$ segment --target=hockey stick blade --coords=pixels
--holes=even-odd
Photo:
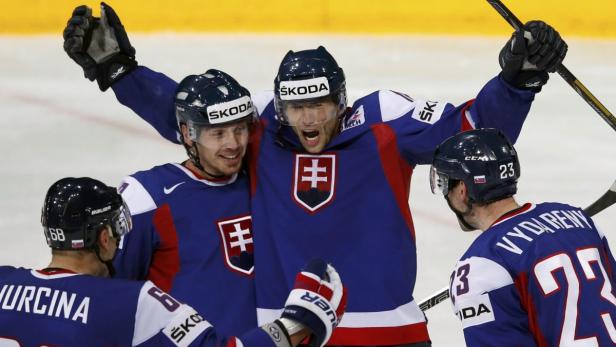
[[[592,217],[615,203],[616,203],[616,180],[607,192],[603,195],[596,201],[583,210]]]
[[[597,214],[616,203],[616,180],[610,187],[600,198],[584,209],[585,212],[591,217]],[[432,295],[426,298],[419,303],[419,307],[423,312],[433,307],[446,300],[450,297],[449,287],[444,287],[436,292]]]
[[[556,71],[595,111],[616,131],[616,118],[592,93],[586,88],[584,84],[580,81],[561,63],[557,66]],[[517,31],[523,27],[523,23],[499,0],[487,0],[494,9]]]

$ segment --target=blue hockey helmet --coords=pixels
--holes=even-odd
[[[222,71],[214,69],[209,69],[204,74],[187,76],[178,85],[175,98],[176,116],[179,124],[187,124],[191,138],[195,141],[198,134],[198,127],[224,125],[244,120],[253,121],[256,117],[256,110],[252,102],[249,91],[237,82],[233,77]]]
[[[475,203],[487,203],[513,196],[517,190],[517,182],[520,175],[520,166],[516,151],[505,135],[497,129],[478,129],[460,133],[446,140],[438,146],[435,152],[430,174],[430,183],[433,194],[439,192],[446,196],[453,183],[457,181],[463,181],[467,187],[470,200]]]
[[[129,232],[132,226],[131,215],[120,194],[113,187],[109,187],[97,180],[87,177],[75,178],[69,177],[57,181],[48,189],[42,210],[41,221],[48,246],[53,249],[60,250],[96,249],[99,232],[106,226],[110,227],[113,234],[117,239]]]
[[[347,101],[344,71],[333,57],[322,45],[315,49],[294,52],[290,51],[286,54],[281,63],[274,82],[275,92],[275,107],[278,120],[284,124],[289,125],[289,121],[284,112],[284,103],[289,102],[296,102],[317,100],[325,98],[329,98],[338,105],[338,112],[339,116],[346,109]]]

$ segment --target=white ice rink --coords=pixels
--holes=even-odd
[[[40,211],[47,186],[63,176],[93,176],[115,186],[124,175],[161,163],[185,160],[183,148],[165,142],[146,124],[116,101],[112,92],[101,93],[96,85],[84,79],[80,68],[64,54],[61,38],[57,37],[0,38],[0,264],[41,268],[46,266],[50,256],[40,225]],[[485,82],[499,71],[496,55],[507,38],[334,36],[160,35],[148,36],[131,35],[139,63],[166,73],[176,79],[214,67],[227,71],[252,90],[271,89],[278,64],[288,49],[304,49],[323,44],[331,51],[345,71],[351,100],[377,89],[393,89],[418,97],[460,103],[474,97]],[[550,82],[537,97],[517,145],[522,165],[522,174],[518,197],[519,202],[559,201],[585,206],[600,196],[616,178],[616,133],[557,75],[552,75]],[[410,202],[414,216],[419,254],[418,274],[415,296],[418,300],[447,284],[451,268],[476,235],[462,233],[442,197],[433,196],[429,190],[427,166],[415,169]],[[616,112],[616,41],[568,39],[569,52],[565,64],[612,112]],[[452,313],[449,301],[427,312],[434,346],[464,346],[460,325]],[[616,210],[615,206],[595,218],[616,251]]]

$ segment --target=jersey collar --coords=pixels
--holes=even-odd
[[[490,226],[490,228],[495,226],[518,215],[525,213],[535,208],[536,204],[526,203],[525,204],[502,215]]]
[[[42,279],[55,279],[69,277],[74,276],[79,274],[73,271],[67,269],[59,268],[46,268],[39,270],[31,270],[32,276]]]
[[[210,186],[224,186],[233,183],[237,180],[238,174],[234,174],[228,178],[223,180],[210,180],[203,178],[181,164],[174,163],[172,164],[181,170],[190,178],[196,181],[198,181]]]

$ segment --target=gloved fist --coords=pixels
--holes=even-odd
[[[343,286],[340,277],[334,268],[321,259],[314,259],[307,264],[301,272],[297,275],[294,288],[289,295],[280,321],[285,327],[290,336],[303,328],[309,329],[311,333],[310,346],[323,346],[330,338],[333,330],[341,320],[346,307],[346,290]]]
[[[560,36],[557,31],[543,21],[531,21],[526,23],[522,31],[516,31],[502,49],[499,55],[499,62],[502,69],[501,76],[509,83],[516,87],[540,91],[542,86],[548,81],[548,72],[555,72],[557,67],[563,60],[566,55],[568,46]]]
[[[110,6],[101,2],[101,18],[92,17],[92,10],[84,5],[76,7],[63,33],[64,41],[64,49],[71,59],[81,66],[84,71],[84,76],[92,81],[96,79],[100,89],[104,91],[120,78],[136,68],[135,50],[131,45],[125,30],[118,16]]]

